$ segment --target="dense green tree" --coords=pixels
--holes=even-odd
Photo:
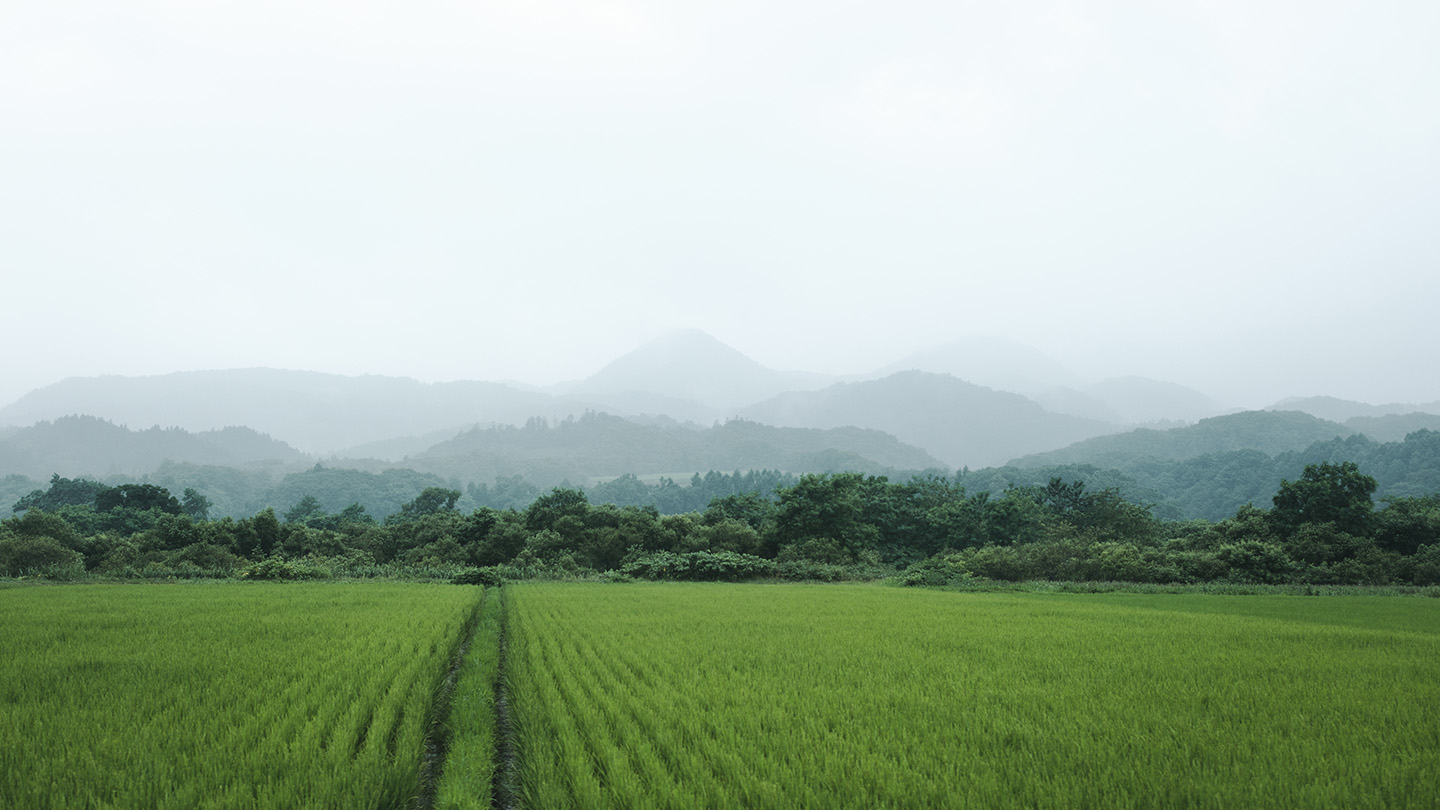
[[[252,518],[250,522],[256,541],[254,552],[261,557],[267,557],[276,551],[281,539],[280,525],[273,508],[267,507]]]
[[[209,512],[213,505],[211,500],[193,488],[188,487],[183,490],[181,504],[184,513],[197,522],[208,520]]]
[[[123,509],[142,511],[154,510],[168,514],[177,515],[184,513],[183,505],[167,489],[151,484],[123,484],[113,487],[106,487],[95,494],[95,509],[102,513]]]
[[[589,501],[583,490],[568,488],[555,488],[550,492],[535,499],[525,511],[525,523],[528,530],[534,532],[549,530],[557,530],[557,524],[563,527],[562,521],[567,517],[582,522],[578,524],[583,527],[583,519],[590,509]],[[570,529],[576,525],[572,521]]]
[[[307,494],[283,515],[285,523],[307,523],[312,519],[324,516],[324,510],[319,501],[315,496]]]
[[[0,575],[11,577],[30,575],[77,575],[84,570],[83,555],[66,547],[52,537],[14,535],[0,538]]]
[[[1288,535],[1306,524],[1333,523],[1339,531],[1353,535],[1367,537],[1373,533],[1374,506],[1372,496],[1377,486],[1375,478],[1361,473],[1354,461],[1337,463],[1307,464],[1301,477],[1295,481],[1282,480],[1279,491],[1273,497],[1274,508],[1270,512],[1271,523],[1281,535]]]
[[[851,554],[871,549],[879,538],[879,529],[864,520],[866,493],[874,491],[863,475],[856,473],[803,475],[795,485],[778,491],[778,508],[775,524],[776,543],[781,547],[826,538],[834,541]]]
[[[82,505],[95,505],[97,494],[106,489],[106,485],[99,482],[86,479],[66,479],[56,474],[51,477],[50,486],[45,490],[35,490],[15,503],[12,508],[14,512],[36,509],[49,512],[54,512],[65,506]]]
[[[58,542],[65,547],[76,551],[83,547],[82,535],[73,528],[62,516],[44,511],[37,508],[30,508],[22,515],[5,520],[0,525],[17,537],[27,537],[31,538],[48,537]]]
[[[417,520],[426,516],[446,512],[454,512],[456,503],[462,494],[459,490],[437,487],[426,487],[415,499],[402,505],[399,512],[387,518],[386,524],[394,524]]]
[[[1395,497],[1386,499],[1386,507],[1377,513],[1375,538],[1377,547],[1405,555],[1414,555],[1422,545],[1440,544],[1440,493],[1423,497]]]

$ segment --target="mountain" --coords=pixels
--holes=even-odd
[[[1394,403],[1378,405],[1326,396],[1287,398],[1271,406],[1268,410],[1283,410],[1302,411],[1327,420],[1343,423],[1357,417],[1378,417],[1408,414],[1417,412],[1435,414],[1440,414],[1440,401],[1405,404]]]
[[[1123,433],[1088,439],[1058,450],[1029,455],[1011,462],[1014,466],[1029,467],[1080,464],[1126,469],[1128,464],[1142,459],[1181,460],[1204,455],[1244,450],[1257,451],[1267,456],[1303,449],[1317,442],[1353,435],[1354,431],[1342,425],[1296,411],[1250,411],[1200,420],[1194,425],[1163,430],[1142,428]]]
[[[1346,427],[1363,434],[1378,442],[1391,442],[1400,441],[1410,434],[1423,429],[1440,433],[1440,414],[1432,413],[1413,412],[1404,414],[1390,414],[1382,416],[1359,416],[1348,419],[1344,423]]]
[[[18,430],[0,439],[0,474],[18,474],[46,480],[54,473],[67,477],[82,475],[98,477],[119,474],[138,475],[154,471],[167,461],[210,465],[241,466],[263,462],[304,463],[308,457],[291,447],[247,428],[231,427],[196,434],[175,428],[134,431],[91,416],[70,416]]]
[[[1229,409],[1197,390],[1182,385],[1136,376],[1124,376],[1109,379],[1084,387],[1082,391],[1102,403],[1124,423],[1139,424],[1177,420],[1188,423],[1225,413]]]
[[[379,376],[346,376],[269,368],[186,372],[144,377],[107,376],[70,379],[36,390],[0,410],[0,424],[27,424],[75,413],[88,413],[120,424],[177,426],[193,432],[243,424],[309,452],[321,453],[371,442],[485,422],[520,420],[574,406],[558,403],[553,397],[496,383],[478,382],[422,383],[411,379]]]
[[[336,458],[351,459],[373,459],[383,461],[398,461],[406,456],[418,454],[435,445],[452,438],[477,426],[469,425],[432,431],[416,436],[404,436],[370,442],[334,451],[331,455]]]
[[[878,380],[835,384],[819,391],[786,393],[740,411],[742,417],[773,425],[810,428],[832,428],[849,425],[887,432],[940,458],[953,467],[995,465],[1017,455],[1063,446],[1113,429],[1103,422],[1048,412],[1038,404],[1018,394],[993,390],[944,374],[906,370]]]
[[[881,369],[876,375],[886,375],[900,371],[915,370],[948,375],[985,387],[1028,395],[1059,388],[1076,388],[1084,384],[1074,373],[1033,347],[1014,341],[995,337],[972,336],[913,353]]]
[[[920,351],[882,369],[881,375],[908,369],[945,374],[985,387],[1022,394],[1051,412],[1120,425],[1132,425],[1169,421],[1189,422],[1225,413],[1228,409],[1201,392],[1185,386],[1137,376],[1115,377],[1090,385],[1067,368],[1031,346],[1006,339],[972,337]]]
[[[543,487],[561,483],[582,484],[591,479],[626,474],[689,474],[714,470],[773,469],[792,472],[835,472],[849,470],[872,473],[933,469],[945,466],[937,458],[881,432],[850,427],[823,431],[775,427],[737,419],[705,429],[642,424],[606,414],[588,413],[581,417],[552,423],[536,418],[523,427],[500,426],[474,429],[405,459],[396,465],[461,481],[487,482],[500,476],[519,475]]]
[[[687,402],[722,409],[753,403],[784,391],[815,389],[833,380],[820,374],[774,371],[701,331],[685,330],[668,334],[616,359],[572,388],[570,394],[611,403],[619,402],[625,412],[666,413],[680,419],[689,418],[678,411],[677,403]],[[662,403],[657,407],[645,407],[646,400]],[[627,400],[607,399],[616,397],[631,397]]]

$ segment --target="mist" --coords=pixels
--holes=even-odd
[[[261,367],[444,380],[513,380],[542,386],[590,376],[627,351],[681,328],[699,328],[769,368],[862,376],[921,350],[980,334],[1031,345],[1090,383],[1131,374],[1192,386],[1229,407],[1263,407],[1288,396],[1330,395],[1376,403],[1440,400],[1431,312],[1440,295],[1436,240],[1440,59],[1428,39],[1440,10],[1419,2],[1170,4],[1161,10],[1106,3],[936,4],[583,3],[248,3],[221,7],[63,0],[0,10],[0,251],[8,305],[0,335],[9,350],[0,403],[68,377]]]

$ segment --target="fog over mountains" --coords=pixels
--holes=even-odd
[[[425,383],[399,377],[338,375],[264,368],[178,372],[154,377],[75,377],[32,391],[0,411],[0,473],[67,474],[141,470],[164,459],[212,464],[368,459],[371,467],[398,464],[457,478],[511,474],[520,469],[550,469],[567,480],[606,475],[792,466],[800,473],[848,464],[862,470],[986,467],[1037,454],[1035,463],[1076,462],[1107,455],[1099,438],[1144,427],[1147,437],[1234,411],[1199,391],[1174,383],[1132,376],[1087,382],[1032,348],[1008,341],[972,338],[917,352],[867,374],[843,377],[769,369],[701,331],[680,331],[637,348],[586,378],[546,389],[488,381]],[[1399,440],[1408,431],[1434,426],[1440,403],[1376,405],[1313,396],[1276,403],[1275,409],[1317,416],[1302,430],[1307,440],[1361,432],[1381,441]],[[1233,445],[1267,449],[1264,438],[1246,438],[1227,427]],[[579,418],[587,430],[534,431]],[[64,448],[66,441],[91,444],[91,452]],[[1142,438],[1124,446],[1142,448],[1163,440]],[[749,428],[712,432],[736,419]],[[499,428],[528,425],[532,431],[508,432]]]

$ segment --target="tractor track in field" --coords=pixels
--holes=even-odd
[[[495,684],[495,760],[492,778],[492,805],[495,810],[515,810],[517,801],[518,758],[514,743],[513,723],[510,709],[507,682],[507,665],[509,618],[507,589],[501,586],[499,596],[499,607],[500,611],[497,654],[498,668]]]
[[[432,810],[436,802],[437,794],[449,748],[451,737],[448,721],[452,703],[452,698],[461,668],[479,627],[483,600],[477,602],[463,629],[461,639],[450,661],[448,669],[435,698],[432,719],[426,735],[420,778],[420,787],[413,806],[417,810]]]

